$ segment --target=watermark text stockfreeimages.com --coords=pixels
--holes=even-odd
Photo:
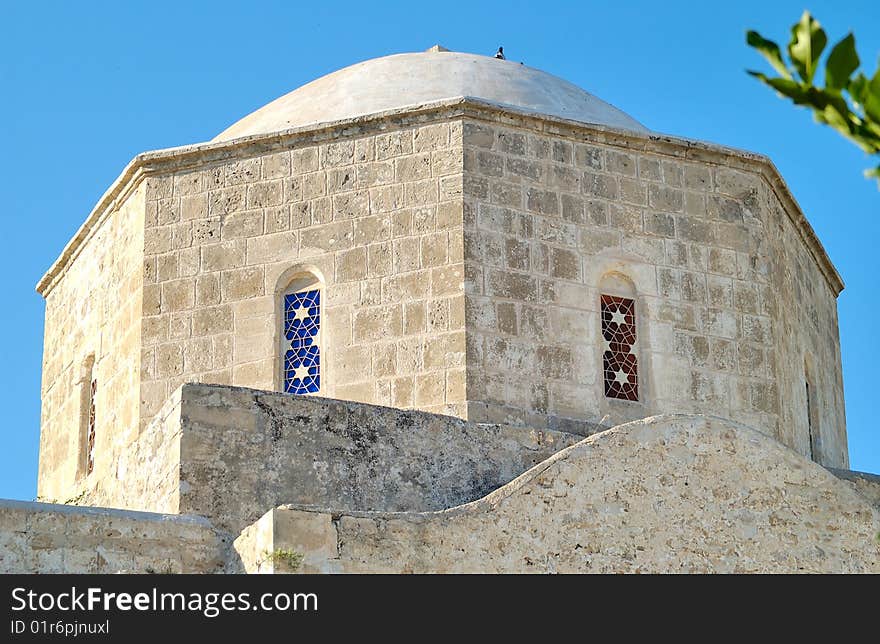
[[[154,587],[148,591],[135,593],[106,591],[98,587],[79,589],[74,586],[69,591],[53,592],[38,592],[22,587],[12,589],[12,611],[113,612],[117,611],[172,612],[190,612],[199,613],[208,618],[213,618],[224,612],[249,611],[287,611],[318,612],[318,597],[316,593],[263,593],[255,596],[248,592],[233,593],[203,592],[164,592]]]

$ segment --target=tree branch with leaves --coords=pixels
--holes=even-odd
[[[778,44],[762,37],[757,31],[747,31],[746,43],[763,55],[780,76],[769,77],[763,73],[751,70],[746,71],[772,88],[781,96],[792,100],[795,105],[805,106],[812,110],[816,121],[829,125],[870,155],[880,155],[880,65],[871,78],[862,73],[855,74],[861,63],[855,47],[855,36],[851,32],[832,48],[825,63],[824,87],[814,86],[814,78],[819,67],[819,61],[828,41],[825,30],[806,10],[800,20],[791,27],[791,38],[787,48],[790,64],[784,59]],[[880,188],[880,164],[865,171],[866,177],[876,177]]]

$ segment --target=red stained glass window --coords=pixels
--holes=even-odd
[[[637,358],[635,350],[636,336],[635,302],[631,299],[602,294],[601,299],[601,326],[603,342],[603,368],[605,397],[633,401],[638,401],[638,377]]]

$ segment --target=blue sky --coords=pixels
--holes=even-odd
[[[406,51],[421,51],[438,42],[451,49],[491,55],[502,44],[509,57],[565,78],[630,113],[653,130],[766,153],[774,160],[848,285],[839,302],[850,455],[852,468],[880,473],[880,436],[874,416],[874,380],[880,356],[876,322],[880,191],[860,174],[870,159],[829,130],[813,124],[808,112],[793,109],[745,74],[743,69],[767,67],[744,43],[744,30],[754,28],[776,41],[787,41],[788,28],[808,6],[835,41],[853,28],[867,70],[874,71],[880,46],[880,25],[865,18],[876,14],[876,1],[796,2],[783,1],[685,2],[371,2],[296,3],[292,2],[31,2],[6,3],[0,29],[0,114],[5,144],[0,159],[0,204],[5,243],[0,261],[6,291],[0,324],[2,372],[0,408],[4,410],[0,456],[0,498],[32,499],[36,493],[44,304],[33,288],[102,194],[132,157],[142,151],[206,141],[248,112],[314,78],[364,59]]]

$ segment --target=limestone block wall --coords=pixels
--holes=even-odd
[[[141,186],[125,195],[118,195],[99,206],[99,222],[87,232],[81,231],[74,240],[81,242],[71,253],[63,272],[45,277],[38,288],[46,299],[45,330],[41,394],[42,402],[38,493],[41,498],[64,501],[79,495],[84,488],[115,475],[116,459],[127,444],[137,436],[140,387],[139,349],[141,330],[142,271],[145,189]],[[86,421],[88,410],[88,364],[93,364],[92,375],[97,380],[96,409],[96,455],[93,474],[87,478],[85,465]]]
[[[235,544],[247,570],[259,569],[252,546],[257,541],[304,554],[301,572],[402,573],[456,572],[639,573],[880,573],[880,513],[848,484],[770,437],[730,421],[711,417],[675,415],[644,419],[591,436],[562,451],[483,499],[445,511],[424,513],[341,513],[282,506],[260,521],[260,529]]]
[[[773,331],[770,368],[775,371],[777,404],[779,411],[779,439],[806,455],[813,453],[815,460],[830,467],[847,468],[849,464],[836,295],[831,291],[805,245],[799,242],[797,230],[785,213],[778,197],[763,186],[758,190],[760,202],[759,210],[765,222],[764,252],[767,256],[767,286],[761,304],[771,322]],[[726,189],[730,194],[743,189],[742,174],[731,177]],[[752,383],[739,383],[736,394],[744,399]],[[808,405],[805,381],[810,381],[810,400]],[[749,416],[742,416],[741,421],[749,423]],[[813,429],[812,447],[809,430],[811,425]]]
[[[132,510],[173,514],[180,513],[181,420],[181,388],[173,393],[139,436],[118,456],[115,470],[104,478],[90,477],[77,504],[82,505],[121,508]]]
[[[77,503],[144,511],[207,516],[218,528],[235,535],[271,507],[287,503],[370,510],[419,510],[442,509],[482,497],[578,439],[573,435],[548,430],[473,424],[452,417],[314,397],[296,396],[219,385],[187,384],[177,390],[136,441],[121,456],[115,475],[85,492]]]
[[[291,279],[308,270],[322,279],[322,396],[412,408],[463,414],[464,392],[464,323],[461,192],[461,124],[442,119],[430,124],[415,118],[308,133],[282,144],[241,146],[224,158],[155,176],[146,195],[145,272],[141,404],[143,426],[182,382],[192,381],[279,390],[281,384],[279,339],[281,292]]]
[[[547,426],[590,434],[590,423],[608,426],[662,412],[702,412],[722,415],[765,431],[808,456],[809,452],[804,361],[827,368],[813,367],[815,458],[825,464],[846,467],[847,459],[836,311],[836,292],[753,159],[691,148],[525,118],[503,126],[494,120],[467,119],[463,126],[468,419]],[[599,304],[602,293],[631,296],[636,302],[640,396],[638,402],[615,400],[604,396]]]
[[[235,541],[224,572],[232,574],[286,574],[298,572],[313,572],[324,567],[328,559],[336,559],[338,544],[334,541],[336,533],[331,515],[319,512],[302,512],[282,507],[272,509],[242,531]],[[291,562],[271,556],[275,552],[289,550],[302,555],[302,560],[294,567]]]
[[[451,417],[313,397],[288,396],[261,391],[206,385],[185,385],[181,393],[180,431],[179,512],[207,516],[216,526],[235,534],[277,504],[288,503],[369,510],[422,510],[446,508],[481,497],[575,441],[576,437],[556,432],[471,424]]]
[[[464,100],[265,137],[142,154],[124,172],[38,287],[47,298],[40,478],[40,497],[62,501],[78,497],[112,499],[100,482],[122,480],[132,462],[127,448],[149,424],[172,393],[185,381],[281,389],[280,302],[284,287],[307,270],[322,282],[322,396],[444,413],[477,421],[560,429],[582,434],[661,411],[715,412],[765,431],[828,466],[847,467],[846,440],[835,300],[839,283],[776,173],[762,158],[693,142],[631,135],[503,110]],[[614,289],[630,289],[637,302],[640,402],[630,403],[604,398],[598,303],[609,282]],[[86,370],[91,355],[98,383],[96,471],[88,482],[82,474]]]
[[[218,572],[225,563],[229,549],[229,539],[215,531],[207,520],[197,517],[189,517],[5,500],[0,500],[0,574],[71,573],[205,573]]]

